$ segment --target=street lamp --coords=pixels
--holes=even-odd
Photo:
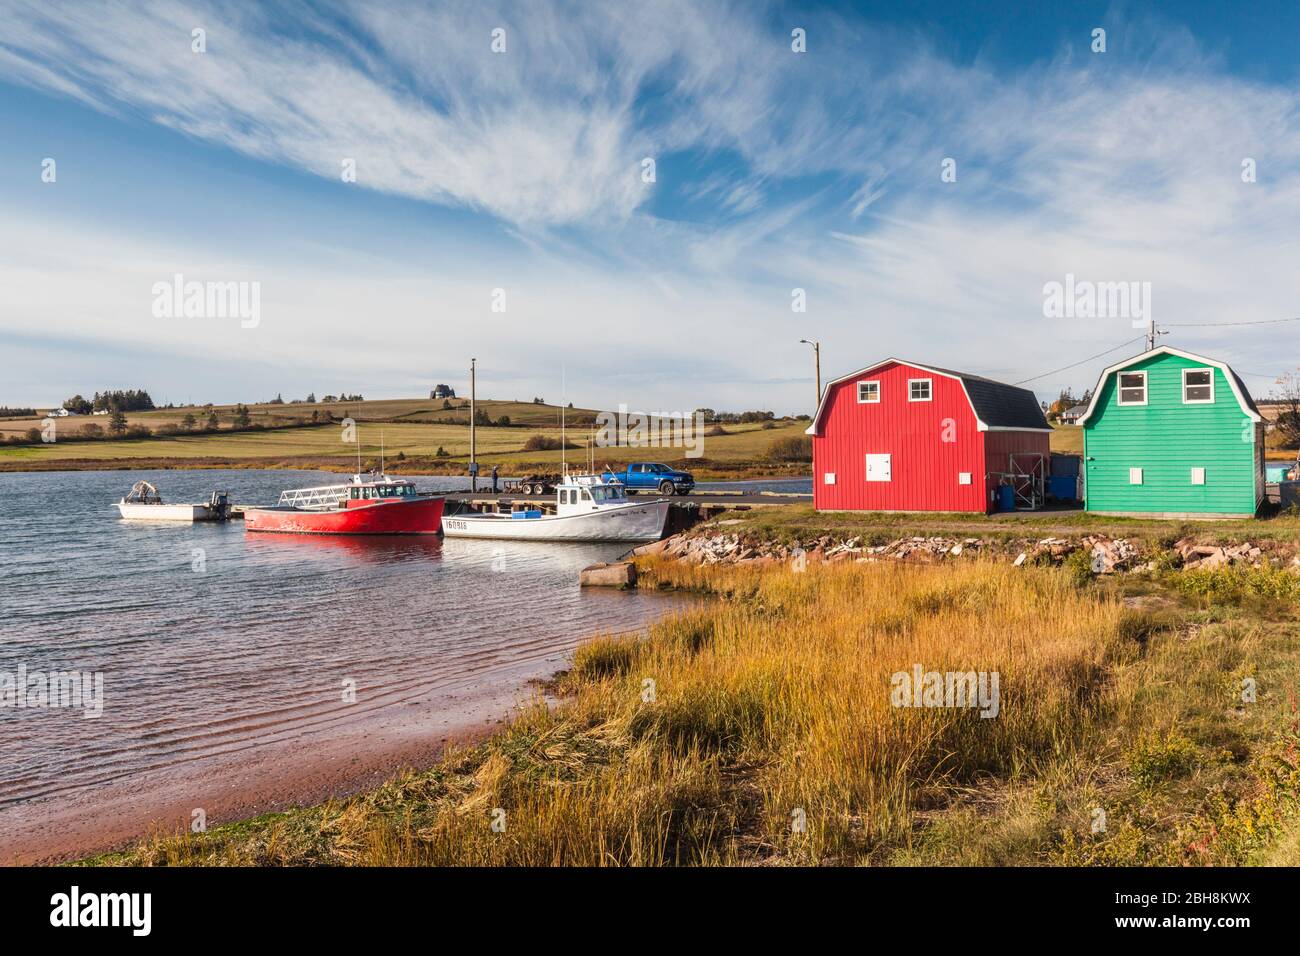
[[[816,376],[816,389],[817,399],[815,407],[820,405],[822,393],[820,375],[820,343],[816,341],[801,339],[800,344],[809,344],[814,349]]]

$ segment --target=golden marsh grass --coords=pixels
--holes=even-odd
[[[160,837],[114,859],[119,862],[259,864],[645,865],[886,862],[908,848],[925,816],[990,779],[1012,782],[1047,774],[1096,735],[1116,706],[1107,673],[1137,658],[1139,647],[1120,602],[1076,589],[1063,574],[982,563],[936,568],[871,563],[817,567],[798,575],[786,569],[703,568],[651,560],[643,570],[648,582],[713,591],[726,597],[650,628],[645,637],[597,638],[579,649],[572,668],[556,685],[566,699],[558,706],[530,705],[504,731],[480,745],[449,754],[433,770],[403,776],[362,797],[268,817],[198,836]],[[891,675],[917,665],[928,671],[996,671],[1000,676],[1000,713],[988,720],[972,709],[900,709],[890,703]]]

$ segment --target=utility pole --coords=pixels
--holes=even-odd
[[[1146,332],[1145,336],[1146,344],[1146,350],[1150,351],[1155,348],[1160,336],[1170,334],[1165,330],[1159,330],[1156,325],[1154,319],[1148,319],[1146,326]],[[1140,321],[1133,321],[1134,328],[1141,327]]]
[[[820,405],[822,394],[820,374],[820,343],[816,341],[801,339],[800,344],[808,344],[813,347],[815,359],[816,389],[816,400],[815,407]]]
[[[471,358],[471,365],[470,437],[470,463],[469,467],[471,479],[471,492],[477,492],[477,479],[478,469],[476,457],[476,434],[475,430],[476,408],[476,358]]]

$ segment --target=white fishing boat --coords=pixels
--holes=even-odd
[[[544,541],[653,541],[662,537],[671,503],[668,499],[630,502],[623,484],[594,475],[567,475],[557,487],[557,509],[555,515],[546,515],[536,509],[519,510],[508,513],[464,513],[443,517],[442,526],[445,536]]]
[[[193,522],[225,520],[229,515],[229,498],[226,492],[213,492],[208,503],[165,503],[153,485],[145,481],[138,481],[133,485],[129,494],[121,499],[116,505],[122,518],[134,520]]]

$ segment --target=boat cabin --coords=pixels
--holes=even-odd
[[[310,510],[325,510],[362,506],[378,500],[395,499],[413,499],[419,495],[413,482],[403,479],[393,479],[383,474],[356,475],[348,484],[288,490],[282,492],[279,506]]]
[[[402,498],[415,496],[417,492],[413,483],[405,480],[390,480],[385,478],[380,481],[370,482],[365,482],[348,486],[348,499],[352,501],[364,501],[398,497]]]
[[[564,516],[585,513],[607,507],[625,505],[629,503],[625,487],[620,481],[607,481],[600,475],[567,475],[557,487],[557,515]]]

